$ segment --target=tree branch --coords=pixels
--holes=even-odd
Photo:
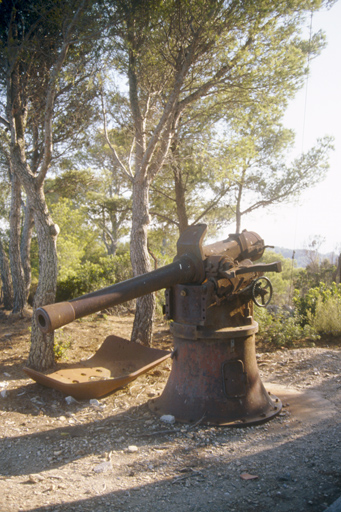
[[[222,193],[217,196],[215,200],[213,200],[211,204],[201,213],[199,217],[198,216],[192,224],[196,224],[213,208],[217,205],[222,197],[227,193],[229,189],[224,189]]]
[[[103,90],[101,87],[101,102],[102,106],[103,122],[104,132],[105,138],[114,157],[116,162],[125,175],[132,183],[133,179],[133,176],[130,163],[131,159],[132,152],[135,139],[132,144],[129,157],[129,170],[127,170],[125,166],[119,157],[115,148],[112,144],[109,138],[107,126],[106,113],[105,105],[104,100]]]
[[[175,202],[175,199],[167,194],[163,191],[159,189],[158,189],[152,185],[151,186],[150,188],[158,194],[162,195],[163,196],[167,199],[173,202]]]
[[[245,51],[251,44],[253,42],[253,38],[250,36],[246,42],[238,53],[230,63],[223,66],[220,70],[216,72],[215,76],[210,80],[200,86],[196,91],[189,95],[180,102],[178,107],[180,112],[181,112],[190,104],[194,102],[199,99],[205,95],[215,86],[220,83],[221,79],[226,75],[226,73],[232,69],[238,61],[239,56],[241,52]]]
[[[150,214],[155,216],[168,222],[169,223],[174,225],[178,227],[179,229],[179,223],[173,219],[165,215],[159,213],[159,212],[152,210],[150,210]]]
[[[4,118],[0,115],[0,122],[8,129],[10,129],[10,123]]]
[[[45,107],[44,132],[44,153],[39,173],[37,177],[37,181],[41,185],[44,180],[52,158],[53,144],[52,137],[53,129],[52,125],[53,113],[56,91],[56,85],[57,79],[65,59],[70,45],[72,32],[76,23],[78,20],[87,0],[82,0],[69,25],[66,31],[64,42],[61,50],[55,64],[52,69],[48,86]]]
[[[169,148],[170,140],[170,134],[172,123],[170,119],[174,113],[175,107],[177,103],[184,80],[187,73],[193,60],[193,58],[197,41],[195,39],[189,47],[185,59],[181,65],[180,60],[183,54],[179,52],[178,59],[180,68],[175,77],[173,89],[164,108],[163,114],[150,139],[141,163],[141,168],[146,171],[154,154],[158,143],[166,126],[167,137],[166,135],[167,141],[164,145],[163,151],[161,151],[158,159],[162,166],[162,164],[166,155],[165,150]],[[153,165],[152,178],[158,171],[157,166]],[[179,118],[181,112],[175,117]],[[165,141],[165,137],[163,137],[163,142]]]

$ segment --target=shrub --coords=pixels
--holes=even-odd
[[[308,320],[311,326],[320,334],[330,334],[334,336],[341,336],[341,297],[337,296],[331,296],[324,300],[321,296],[318,298],[314,309],[314,313],[310,312],[307,313]]]
[[[120,255],[103,257],[99,259],[99,263],[94,263],[87,261],[83,265],[78,265],[75,271],[70,275],[62,280],[58,280],[56,302],[68,300],[102,288],[130,278],[132,275],[129,252]]]
[[[273,291],[272,304],[278,306],[282,306],[286,304],[291,304],[292,298],[292,284],[293,280],[299,271],[298,269],[294,267],[295,262],[290,258],[286,258],[282,255],[272,251],[267,250],[259,262],[270,264],[276,261],[280,261],[282,265],[282,271],[278,273],[273,273],[271,276],[271,280],[273,287]]]
[[[314,329],[309,325],[302,327],[297,317],[282,313],[273,314],[262,308],[257,308],[255,311],[255,318],[259,325],[259,335],[262,341],[270,343],[276,346],[283,346],[287,347],[292,346],[295,342],[308,337],[312,339],[317,339],[318,337]]]
[[[312,320],[315,316],[318,302],[327,303],[329,300],[334,299],[341,300],[341,284],[332,283],[330,286],[322,282],[316,287],[312,288],[305,294],[301,297],[298,290],[295,289],[294,302],[299,320],[302,327],[308,324],[312,325]]]

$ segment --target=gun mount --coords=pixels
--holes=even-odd
[[[263,272],[281,272],[281,262],[267,264],[255,263],[263,254],[266,247],[263,240],[254,232],[244,231],[218,243],[201,246],[207,229],[206,225],[198,225],[190,228],[180,237],[177,246],[177,255],[172,264],[70,301],[38,308],[35,313],[38,324],[44,333],[48,333],[76,319],[161,289],[166,288],[165,317],[171,321],[170,327],[174,340],[173,363],[169,379],[161,396],[150,402],[151,409],[158,414],[173,414],[178,421],[191,422],[201,420],[205,423],[234,426],[255,424],[268,420],[282,410],[280,401],[266,392],[259,376],[255,351],[255,335],[259,327],[253,318],[253,304],[264,308],[272,298],[272,284]],[[157,350],[155,355],[148,353],[146,366],[135,371],[134,378],[171,355]],[[38,379],[37,372],[25,369],[35,380],[51,386],[51,382],[46,379]],[[112,391],[109,385],[102,387],[96,396]],[[72,390],[59,386],[58,388],[72,394]],[[104,359],[110,359],[110,349],[106,353]],[[117,382],[124,386],[129,380]],[[107,370],[111,366],[102,361]],[[78,397],[85,396],[80,391]],[[126,341],[127,346],[133,343]]]
[[[245,231],[239,235],[232,235],[225,241],[202,247],[202,240],[206,232],[206,225],[198,225],[188,229],[179,239],[177,245],[177,255],[173,263],[148,273],[68,301],[45,306],[36,310],[35,314],[41,331],[47,334],[75,320],[102,310],[142,296],[164,288],[170,288],[178,284],[202,284],[205,280],[217,281],[222,278],[226,284],[223,295],[248,292],[251,298],[251,289],[245,290],[245,283],[250,283],[263,272],[268,271],[280,272],[280,262],[268,265],[252,265],[252,261],[259,259],[264,254],[265,246],[263,240],[255,233]],[[259,287],[253,291],[253,300],[258,296],[262,296],[262,301],[268,291]],[[272,297],[270,292],[268,300]]]

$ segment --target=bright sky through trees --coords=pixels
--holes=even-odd
[[[321,29],[326,33],[327,45],[320,56],[310,62],[310,75],[307,84],[290,104],[284,120],[284,125],[296,131],[296,153],[308,150],[320,138],[328,134],[335,138],[334,145],[335,149],[330,156],[330,168],[327,178],[322,183],[302,194],[297,205],[293,204],[274,207],[270,210],[259,211],[245,218],[242,227],[258,232],[268,244],[294,249],[306,248],[310,239],[316,235],[324,236],[325,240],[320,252],[341,251],[341,82],[341,33],[340,29],[341,17],[341,2],[339,1],[329,10],[325,9],[313,15],[313,33]],[[310,18],[307,22],[307,31],[309,31]],[[226,230],[227,235],[231,228]]]

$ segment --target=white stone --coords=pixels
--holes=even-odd
[[[162,416],[161,416],[160,420],[164,422],[165,423],[171,424],[175,423],[175,417],[172,415],[164,415]]]

